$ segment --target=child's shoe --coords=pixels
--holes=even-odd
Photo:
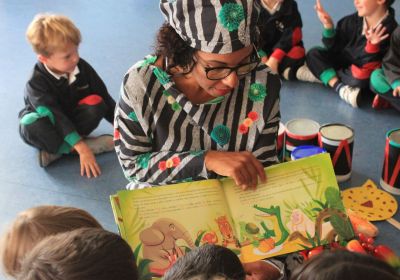
[[[360,88],[356,87],[352,87],[347,85],[344,85],[344,86],[340,88],[339,93],[340,97],[347,103],[351,105],[352,107],[357,108],[358,106],[358,99],[360,95]]]
[[[386,100],[380,96],[379,95],[375,95],[375,96],[372,103],[372,108],[376,110],[379,110],[391,108],[391,104]]]
[[[114,145],[113,136],[111,135],[106,134],[96,137],[89,137],[84,139],[83,141],[87,144],[94,154],[100,154],[102,153],[114,151]]]
[[[291,69],[289,66],[288,68],[287,68],[283,71],[282,75],[285,80],[289,80],[289,76]]]
[[[309,70],[308,66],[304,64],[304,65],[299,68],[296,73],[296,78],[301,81],[309,82],[314,83],[321,83],[321,81],[315,77],[313,73]]]
[[[40,150],[38,154],[38,159],[40,167],[44,168],[51,164],[53,162],[59,159],[63,155],[59,154],[53,154],[43,150]]]

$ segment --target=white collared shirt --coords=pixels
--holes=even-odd
[[[386,11],[385,15],[380,19],[379,20],[375,25],[375,26],[371,28],[369,27],[365,17],[363,17],[363,22],[362,35],[365,35],[365,31],[368,30],[372,29],[372,30],[376,29],[379,24],[381,24],[384,19],[389,15],[389,11]]]
[[[283,1],[280,1],[278,0],[276,4],[275,3],[274,7],[270,8],[266,3],[263,2],[265,1],[261,1],[262,6],[267,10],[270,15],[272,15],[276,13],[276,12],[280,10],[281,6]]]
[[[80,73],[78,66],[76,66],[71,74],[69,76],[67,73],[60,75],[56,73],[55,73],[49,69],[49,68],[45,63],[44,65],[45,67],[48,72],[57,79],[59,80],[63,77],[67,79],[70,86],[76,79],[76,75]]]

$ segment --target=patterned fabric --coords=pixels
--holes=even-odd
[[[271,74],[264,64],[239,81],[239,86],[224,98],[221,102],[196,105],[192,103],[177,89],[172,81],[165,83],[165,77],[157,66],[138,63],[136,67],[132,67],[125,76],[120,98],[116,109],[115,122],[115,142],[117,154],[125,175],[133,182],[153,185],[171,184],[184,181],[217,178],[216,174],[207,172],[204,163],[204,153],[209,150],[232,151],[251,151],[262,164],[266,166],[277,163],[276,144],[276,138],[280,120],[279,101],[280,79],[275,75]],[[258,89],[257,98],[253,101],[254,87]],[[174,110],[173,104],[178,103],[181,110]],[[175,99],[172,105],[170,98]]]
[[[184,41],[193,48],[207,52],[224,54],[233,52],[251,44],[255,41],[256,35],[256,27],[260,10],[260,5],[258,1],[248,0],[238,0],[234,1],[220,0],[160,0],[160,8],[167,22],[171,25]]]

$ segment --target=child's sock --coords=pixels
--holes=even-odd
[[[346,86],[339,80],[337,80],[333,86],[332,88],[337,92],[339,93],[340,89],[344,86]]]

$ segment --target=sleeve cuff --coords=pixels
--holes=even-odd
[[[329,29],[325,29],[324,27],[323,33],[323,37],[326,38],[331,38],[335,36],[335,32],[334,28]]]
[[[279,49],[275,49],[271,55],[271,57],[273,57],[279,61],[280,62],[286,55],[286,54],[283,50]]]
[[[396,80],[391,84],[392,89],[394,89],[400,86],[400,79]]]
[[[369,41],[368,40],[365,48],[365,51],[368,53],[375,53],[379,52],[380,48],[379,45],[375,44],[373,44]]]
[[[72,147],[78,142],[81,140],[81,136],[75,131],[73,132],[72,132],[66,136],[65,135],[64,141],[66,142]]]

